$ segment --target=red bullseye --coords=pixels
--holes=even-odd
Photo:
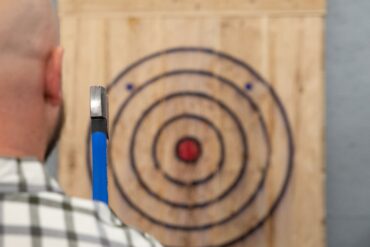
[[[176,149],[176,154],[179,159],[184,162],[189,163],[194,163],[198,161],[200,157],[202,152],[200,142],[194,138],[189,137],[185,137],[178,142]]]

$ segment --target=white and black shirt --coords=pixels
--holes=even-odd
[[[162,247],[159,243],[151,237],[122,223],[107,206],[102,203],[66,196],[61,190],[56,181],[47,175],[42,164],[35,160],[25,160],[5,158],[0,158],[0,246],[11,247],[26,247],[30,246],[37,247],[98,247],[102,246],[121,247]]]

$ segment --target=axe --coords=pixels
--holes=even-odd
[[[101,86],[92,86],[90,89],[90,111],[91,121],[92,165],[92,192],[93,200],[102,202],[108,205],[108,188],[107,165],[107,151],[109,135],[108,134],[108,101],[107,92],[105,88]]]

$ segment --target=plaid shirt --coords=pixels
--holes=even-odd
[[[107,206],[101,203],[65,196],[56,182],[46,174],[42,164],[35,160],[23,160],[0,158],[0,246],[23,247],[33,246],[57,247],[96,247],[100,246],[123,247],[161,247],[159,243],[149,236],[125,225],[117,218]]]

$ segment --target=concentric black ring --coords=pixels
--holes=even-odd
[[[219,173],[222,169],[224,165],[225,147],[223,138],[220,130],[209,120],[201,116],[193,114],[182,114],[171,118],[164,123],[155,135],[154,140],[152,146],[152,155],[154,162],[155,167],[161,172],[166,179],[176,185],[180,186],[191,187],[200,185],[208,182]],[[220,159],[218,162],[218,168],[205,177],[205,178],[193,180],[194,181],[187,182],[173,177],[161,168],[161,164],[158,158],[157,151],[157,145],[160,138],[164,130],[172,124],[178,121],[185,119],[189,119],[202,122],[210,128],[216,133],[217,138],[220,145]]]
[[[264,171],[256,190],[245,202],[242,206],[228,217],[217,222],[206,224],[199,226],[184,226],[169,224],[154,218],[134,204],[124,191],[117,177],[115,171],[113,174],[117,188],[122,197],[127,201],[130,206],[142,216],[153,223],[167,228],[188,231],[193,231],[206,230],[219,225],[225,224],[242,213],[255,199],[262,188],[266,177],[270,159],[271,148],[266,126],[258,107],[248,95],[247,95],[232,82],[222,77],[206,71],[192,70],[182,70],[180,71],[172,71],[158,76],[146,82],[132,95],[124,103],[120,108],[113,122],[112,133],[112,138],[114,138],[115,128],[120,120],[120,117],[132,98],[146,88],[164,78],[179,75],[190,74],[212,78],[231,87],[243,98],[247,101],[258,116],[261,126],[268,151],[266,163]],[[139,124],[152,109],[154,105],[159,104],[162,102],[166,102],[170,99],[168,97],[189,97],[191,94],[200,96],[212,101],[216,100],[210,96],[202,93],[192,92],[181,92],[161,99],[155,103],[145,111],[144,111],[134,129],[130,144],[130,162],[133,170],[141,185],[146,191],[148,193],[159,201],[164,203],[170,206],[190,210],[198,208],[204,208],[220,201],[224,199],[227,195],[231,193],[238,184],[242,178],[246,167],[242,169],[239,174],[241,174],[229,189],[219,197],[206,203],[189,205],[170,202],[172,201],[165,200],[155,193],[152,192],[140,177],[135,164],[134,155],[135,137],[141,124]],[[229,108],[222,103],[222,102],[215,101],[221,108]],[[245,133],[237,117],[236,118],[241,131],[241,133]],[[114,168],[110,153],[110,162],[113,170]],[[246,134],[242,135],[245,138],[241,139],[246,141]],[[247,157],[246,153],[243,157]],[[229,111],[233,114],[231,110]]]
[[[236,187],[240,182],[246,172],[248,157],[248,153],[247,136],[243,128],[241,123],[235,114],[225,105],[221,102],[214,98],[208,95],[200,93],[192,92],[182,92],[180,93],[172,94],[158,100],[154,103],[146,110],[145,110],[140,118],[136,124],[131,138],[130,145],[130,164],[139,183],[142,188],[150,195],[161,202],[166,204],[172,207],[181,208],[190,210],[200,208],[204,208],[216,203],[222,200],[230,194]],[[217,197],[208,201],[200,203],[194,203],[190,204],[173,202],[173,201],[163,198],[158,194],[152,190],[142,178],[138,170],[137,169],[135,156],[134,152],[136,145],[136,136],[141,126],[144,121],[146,116],[158,106],[165,102],[167,103],[172,100],[180,97],[195,97],[205,99],[211,101],[217,105],[226,112],[232,119],[235,123],[237,127],[240,134],[243,148],[241,169],[240,170],[237,177],[228,188]],[[115,129],[112,129],[112,140],[114,137]],[[117,114],[117,123],[121,115],[122,114]],[[113,164],[113,161],[110,162]]]
[[[125,76],[141,65],[162,56],[181,54],[202,54],[215,57],[217,59],[225,60],[244,70],[256,79],[255,83],[260,83],[269,92],[281,115],[281,118],[285,127],[285,133],[287,137],[287,146],[288,150],[287,159],[287,167],[283,183],[278,193],[276,200],[272,202],[271,206],[265,215],[263,215],[257,223],[233,239],[214,245],[207,245],[207,247],[227,247],[239,242],[249,237],[265,224],[267,220],[271,217],[278,207],[284,196],[287,190],[293,170],[294,151],[295,151],[292,131],[289,122],[287,114],[281,101],[272,87],[251,67],[242,61],[229,55],[206,48],[194,47],[181,47],[179,48],[170,49],[158,52],[143,58],[134,63],[121,72],[108,87],[108,92],[114,89]],[[148,215],[143,211],[137,208],[132,202],[121,190],[118,179],[114,173],[114,181],[121,195],[129,205],[143,216],[153,223],[167,228],[186,231],[198,231],[208,229],[215,225],[205,225],[196,228],[188,227],[181,227],[174,225],[165,223],[157,220]],[[87,140],[87,168],[91,177],[91,173],[90,142],[89,133],[88,131]],[[247,208],[257,196],[258,192],[263,188],[263,181],[261,181],[256,192],[251,198],[250,202],[245,204],[241,211]],[[128,99],[129,100],[133,97],[145,87],[145,86],[136,89]],[[220,221],[217,225],[221,225],[229,221],[229,220]],[[271,154],[270,143],[268,153]]]

